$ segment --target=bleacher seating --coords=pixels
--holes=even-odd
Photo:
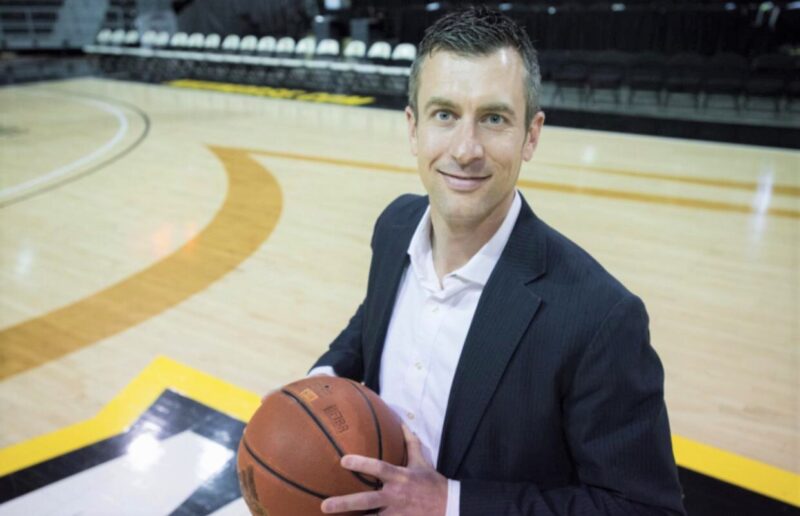
[[[628,102],[668,105],[678,101],[701,110],[719,97],[728,97],[740,108],[740,101],[767,96],[778,106],[791,104],[798,90],[796,61],[768,45],[750,45],[729,36],[745,24],[752,25],[739,33],[743,41],[764,28],[764,20],[756,20],[749,4],[733,10],[710,0],[657,5],[649,1],[613,2],[565,0],[546,3],[503,2],[496,5],[525,25],[538,50],[543,81],[549,83],[555,99],[562,99],[568,89],[584,104],[610,101],[619,104],[626,93]],[[307,34],[297,40],[284,34],[207,34],[183,31],[170,33],[147,31],[141,35],[126,24],[131,20],[116,12],[133,0],[112,0],[105,16],[106,23],[85,51],[97,55],[107,71],[123,67],[118,60],[139,63],[130,67],[140,80],[159,81],[188,77],[305,89],[316,88],[354,93],[404,95],[418,40],[427,25],[457,4],[446,2],[390,2],[380,7],[390,19],[379,34],[368,33],[365,41],[319,37]],[[353,16],[372,16],[375,12],[353,9]],[[787,23],[777,24],[785,34]],[[761,50],[748,56],[750,47]]]

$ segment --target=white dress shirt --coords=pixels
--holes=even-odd
[[[425,456],[435,468],[437,463],[445,414],[455,372],[466,337],[481,294],[508,240],[521,208],[521,196],[516,192],[511,207],[500,227],[490,239],[465,265],[443,277],[440,283],[434,268],[431,240],[430,208],[426,209],[408,246],[410,262],[401,279],[382,355],[380,373],[380,396],[420,439]],[[448,480],[448,495],[446,516],[459,516],[460,485],[458,481]],[[324,366],[313,369],[310,374],[326,373],[334,375],[332,367]]]

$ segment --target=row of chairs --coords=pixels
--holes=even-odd
[[[610,90],[614,92],[614,101],[619,102],[619,93],[625,86],[628,90],[628,103],[632,102],[639,91],[655,92],[658,104],[668,104],[673,93],[689,94],[693,99],[696,107],[706,107],[713,96],[726,95],[733,97],[736,109],[740,109],[742,98],[746,107],[752,97],[769,97],[774,103],[775,109],[779,111],[782,101],[789,105],[800,96],[800,58],[782,54],[765,54],[749,59],[737,54],[723,53],[708,57],[695,53],[682,53],[671,56],[651,53],[632,54],[614,51],[598,52],[550,52],[541,55],[544,78],[556,83],[555,95],[563,95],[563,88],[577,88],[583,101],[591,100],[597,90]]]
[[[416,55],[416,46],[403,42],[393,48],[388,42],[380,41],[369,45],[353,39],[342,46],[338,40],[307,37],[301,39],[229,35],[223,38],[218,34],[147,32],[103,29],[97,36],[95,44],[85,48],[87,52],[100,55],[106,71],[123,70],[139,79],[157,82],[183,77],[288,87],[313,88],[353,93],[376,94],[403,94],[406,90],[410,66]],[[555,83],[554,100],[562,96],[565,88],[576,88],[581,102],[593,100],[597,91],[610,90],[616,103],[621,102],[620,92],[628,90],[628,103],[632,103],[639,91],[655,92],[658,104],[668,104],[673,93],[688,93],[693,97],[696,108],[707,106],[713,95],[733,96],[736,108],[740,110],[742,98],[746,108],[752,95],[772,98],[777,112],[785,98],[787,107],[799,96],[800,88],[800,59],[780,54],[761,55],[751,60],[736,54],[720,54],[710,57],[693,54],[664,55],[648,53],[550,51],[540,53],[543,79]]]
[[[193,61],[201,63],[290,68],[301,68],[393,76],[408,76],[411,64],[416,56],[416,46],[409,43],[401,43],[393,48],[387,41],[377,41],[368,47],[364,41],[350,40],[342,49],[339,41],[332,39],[323,39],[317,42],[313,35],[297,40],[290,37],[276,38],[272,36],[257,37],[252,35],[242,36],[233,34],[222,37],[218,34],[209,34],[178,32],[174,33],[147,31],[140,36],[137,30],[103,29],[98,33],[95,44],[84,47],[86,53],[112,57]]]

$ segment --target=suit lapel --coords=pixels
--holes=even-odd
[[[450,479],[455,476],[481,419],[520,340],[530,324],[542,300],[527,285],[545,272],[545,238],[540,223],[523,199],[523,207],[504,251],[483,291],[474,315],[454,377],[445,417],[438,463],[438,470]]]

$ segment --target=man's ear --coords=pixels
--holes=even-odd
[[[416,118],[414,112],[410,106],[405,107],[406,120],[407,119],[409,139],[411,151],[414,156],[417,156],[418,151],[417,140],[417,125]]]
[[[533,156],[535,150],[538,144],[539,137],[546,117],[542,111],[538,111],[532,120],[527,132],[523,150],[523,159],[528,162]]]

